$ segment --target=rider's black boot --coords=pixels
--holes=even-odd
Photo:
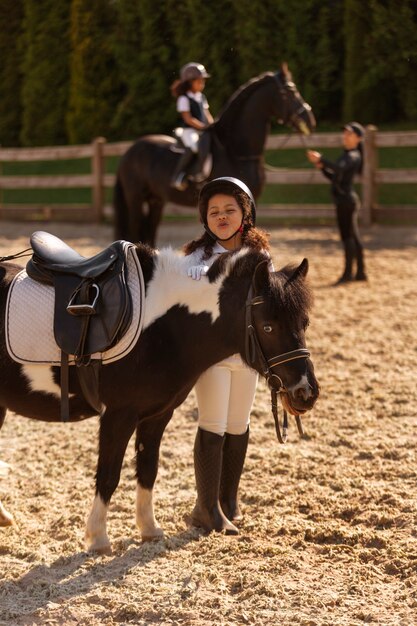
[[[248,444],[249,436],[249,427],[243,435],[234,435],[226,433],[223,449],[223,459],[220,490],[220,501],[222,509],[227,518],[233,521],[242,519],[242,515],[239,504],[238,495],[239,484],[242,472]]]
[[[238,530],[224,514],[220,505],[219,498],[220,480],[222,468],[223,445],[225,437],[198,428],[194,449],[194,455],[195,473],[198,498],[191,517],[193,524],[209,532],[213,530],[218,531],[223,531],[227,534],[238,534]]]
[[[186,171],[188,166],[191,162],[195,155],[193,151],[189,148],[186,148],[183,154],[181,155],[174,172],[171,181],[171,186],[180,191],[182,191],[186,189],[188,185]]]
[[[349,238],[343,241],[345,257],[345,268],[343,273],[341,277],[337,280],[335,284],[339,285],[353,280],[352,269],[353,261],[355,257],[355,242],[353,238]]]

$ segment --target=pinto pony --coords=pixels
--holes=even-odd
[[[106,515],[111,498],[118,484],[124,455],[131,436],[136,430],[136,459],[137,493],[136,518],[143,539],[157,538],[164,533],[155,520],[153,509],[153,488],[157,474],[161,438],[175,408],[182,403],[203,371],[236,352],[258,372],[268,377],[270,386],[280,391],[286,409],[297,416],[312,408],[318,396],[318,385],[305,343],[311,294],[305,279],[309,267],[306,259],[296,268],[288,267],[271,274],[268,269],[269,259],[263,253],[243,248],[239,252],[222,254],[201,281],[193,281],[186,275],[190,259],[168,249],[158,252],[144,245],[137,245],[134,250],[142,268],[146,293],[142,333],[131,351],[121,359],[102,366],[99,391],[103,409],[100,416],[99,447],[96,481],[96,493],[86,530],[87,549],[106,554],[111,550],[106,528]],[[60,368],[56,366],[21,364],[11,358],[7,350],[4,321],[7,295],[12,281],[22,268],[8,262],[0,264],[0,428],[4,421],[7,409],[22,416],[43,421],[60,421]],[[69,388],[69,420],[75,422],[96,414],[83,397],[75,372],[76,367],[70,367]],[[0,525],[12,524],[12,517],[0,503]],[[277,358],[292,353],[302,355],[291,360]],[[251,350],[248,332],[255,341],[257,350]]]

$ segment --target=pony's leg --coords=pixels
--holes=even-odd
[[[141,532],[142,540],[151,540],[163,536],[163,530],[157,525],[154,514],[153,507],[153,489],[158,470],[159,452],[162,436],[166,426],[172,416],[172,410],[170,412],[152,420],[147,420],[138,425],[136,439],[137,494],[136,505],[136,523]]]
[[[11,514],[6,510],[0,500],[0,527],[9,526],[13,524],[13,518]],[[6,411],[5,407],[0,407],[0,430],[3,425],[5,419]],[[9,466],[5,465],[4,468],[7,473],[8,467]],[[1,462],[0,464],[0,470],[1,468]]]
[[[86,544],[88,550],[101,554],[111,554],[111,547],[106,526],[107,512],[110,500],[119,482],[122,464],[126,449],[137,423],[136,415],[122,416],[118,413],[107,410],[101,417],[99,440],[99,453],[96,477],[96,494],[90,514],[87,521],[86,532]]]

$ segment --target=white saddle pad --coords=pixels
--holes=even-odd
[[[27,275],[26,270],[22,270],[13,280],[9,290],[6,307],[5,326],[6,343],[9,355],[15,361],[21,363],[61,365],[61,351],[54,338],[54,286],[45,285],[33,280]],[[109,364],[127,355],[134,347],[139,337],[142,327],[145,296],[143,274],[136,254],[134,245],[126,242],[124,249],[127,265],[127,281],[132,301],[132,319],[128,330],[118,343],[106,352],[94,354],[92,358],[101,358],[104,364]],[[70,356],[69,360],[70,364],[74,364],[74,359]]]

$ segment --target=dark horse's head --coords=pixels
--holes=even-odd
[[[319,396],[319,385],[315,375],[309,352],[306,347],[305,334],[309,321],[309,312],[312,302],[312,294],[306,279],[308,268],[308,262],[305,258],[298,267],[288,266],[277,272],[270,272],[270,259],[262,253],[242,249],[239,253],[229,258],[233,269],[228,271],[229,276],[224,280],[220,303],[226,308],[233,289],[228,290],[228,285],[242,283],[243,276],[248,275],[248,264],[253,267],[251,284],[240,287],[246,300],[245,307],[240,306],[240,318],[236,325],[236,330],[239,334],[240,352],[245,362],[265,377],[271,389],[280,393],[284,409],[295,415],[300,415],[312,408]],[[209,277],[215,270],[216,262],[209,271]],[[246,334],[240,332],[243,323]],[[228,262],[223,259],[223,270]]]
[[[274,78],[278,84],[279,96],[276,103],[277,109],[277,117],[279,122],[286,125],[291,126],[296,130],[307,135],[315,128],[316,122],[310,105],[306,103],[300,94],[295,84],[292,80],[292,76],[286,63],[283,63],[280,69],[274,76]]]

